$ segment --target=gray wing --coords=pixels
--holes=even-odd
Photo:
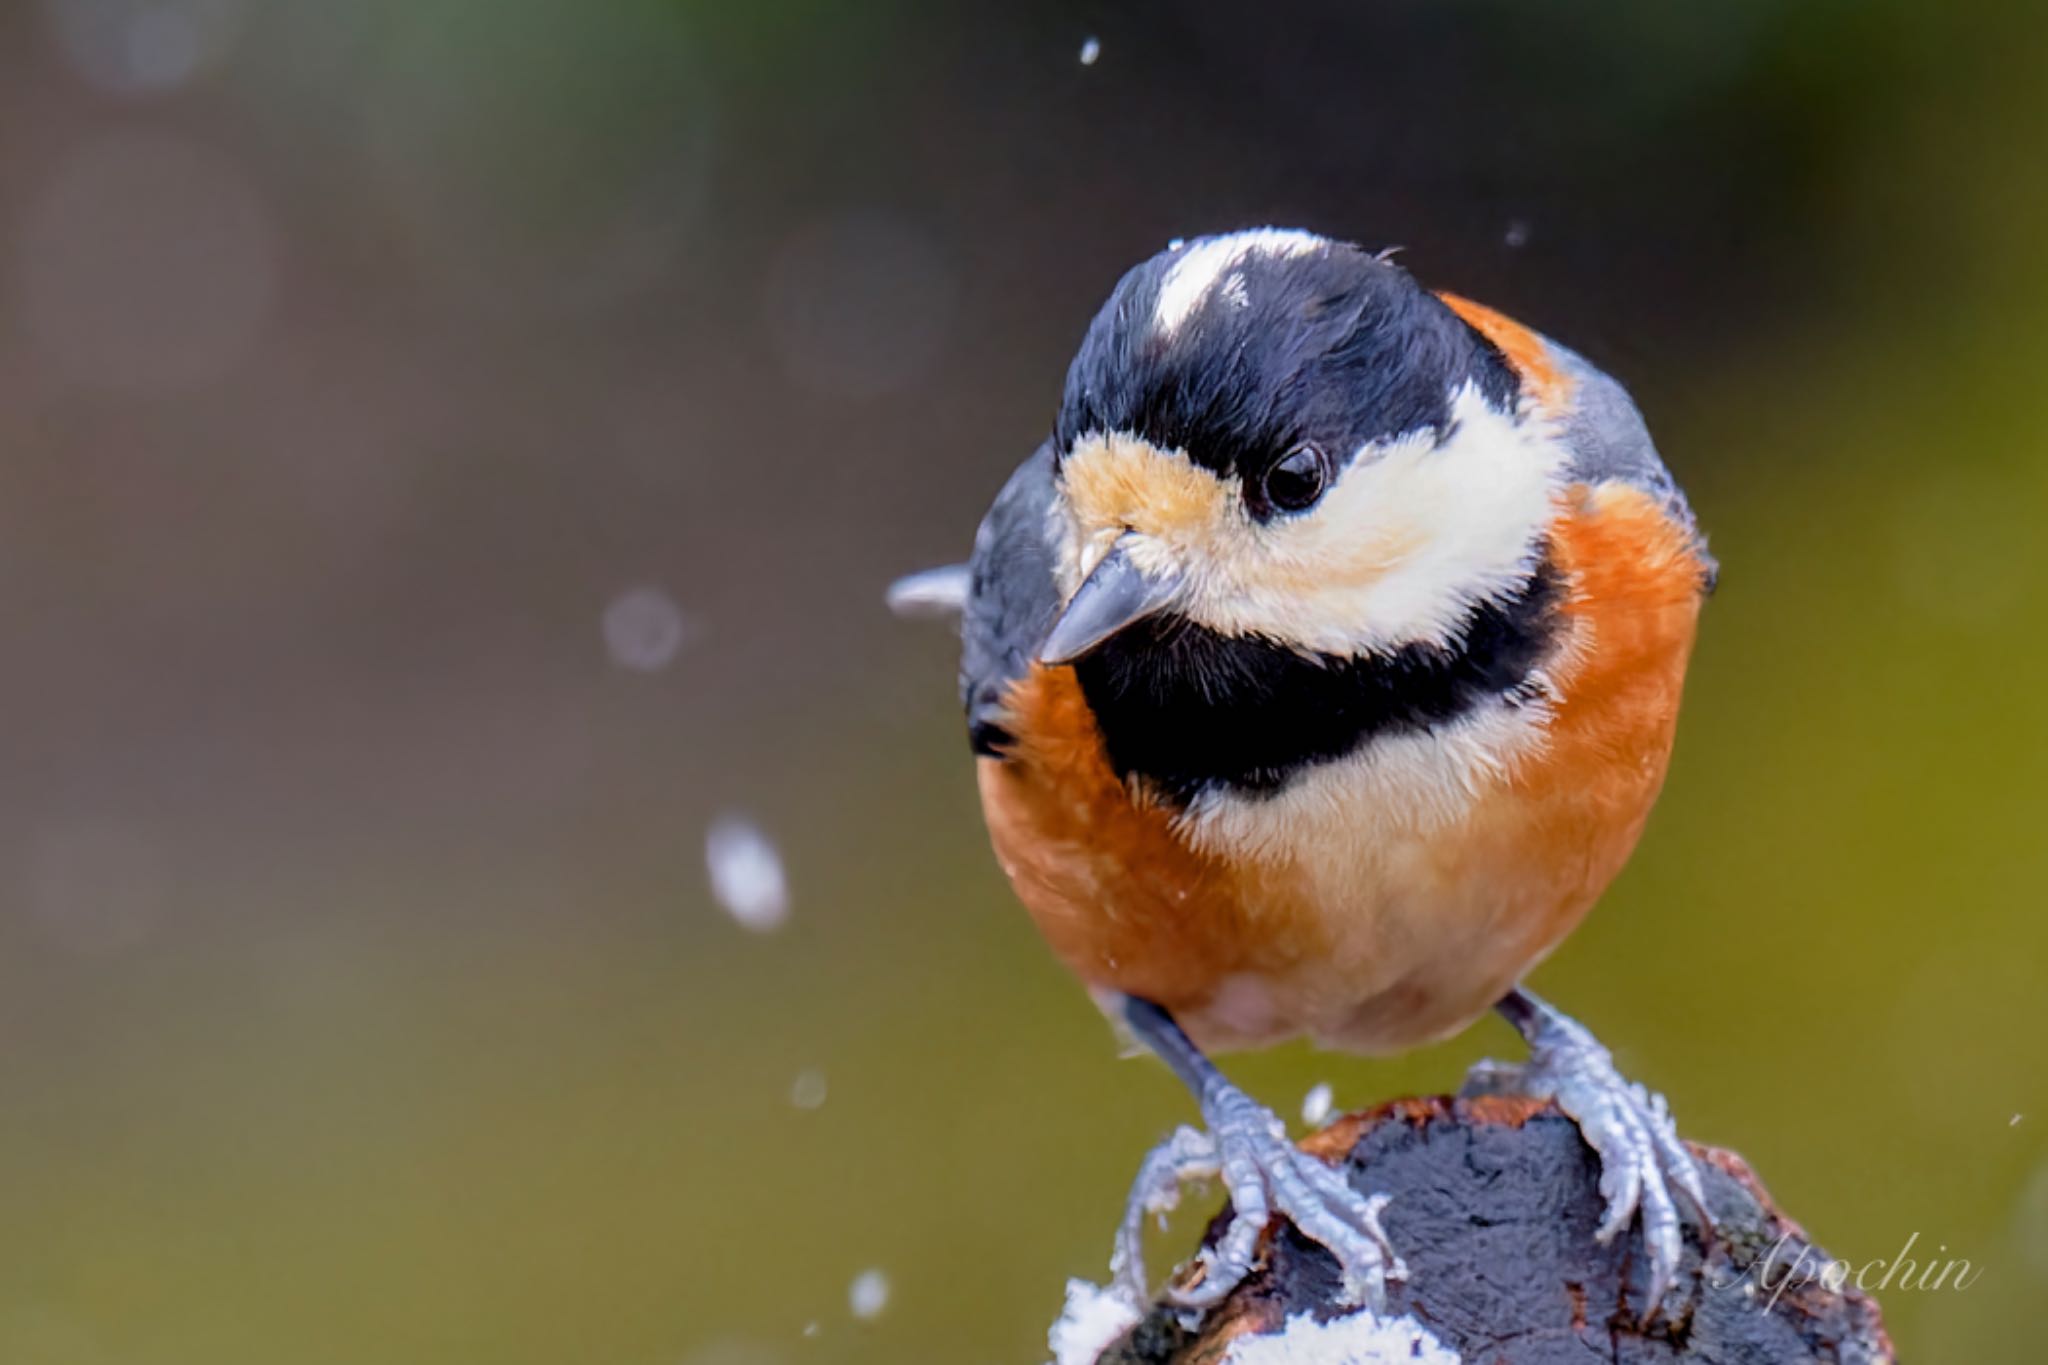
[[[962,626],[963,649],[959,684],[975,753],[996,756],[1009,739],[1001,720],[1002,698],[1009,684],[1027,672],[1061,605],[1055,578],[1050,513],[1054,492],[1054,466],[1049,442],[1020,464],[1003,488],[977,531]]]
[[[1707,572],[1705,587],[1710,592],[1718,575],[1718,565],[1705,550],[1705,543],[1683,491],[1661,459],[1640,412],[1623,386],[1577,353],[1546,337],[1545,342],[1559,367],[1574,383],[1574,406],[1565,423],[1565,440],[1572,452],[1572,473],[1586,482],[1622,481],[1658,497],[1669,515],[1692,534]]]

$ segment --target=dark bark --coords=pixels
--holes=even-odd
[[[1792,1365],[1797,1362],[1881,1365],[1894,1359],[1876,1303],[1849,1286],[1838,1293],[1820,1279],[1821,1254],[1778,1209],[1740,1157],[1696,1145],[1717,1232],[1707,1240],[1688,1222],[1684,1264],[1664,1312],[1646,1323],[1642,1309],[1648,1275],[1638,1231],[1603,1247],[1593,1239],[1601,1212],[1596,1161],[1569,1120],[1547,1106],[1512,1100],[1415,1100],[1341,1119],[1303,1144],[1326,1159],[1345,1162],[1356,1189],[1393,1195],[1382,1218],[1410,1273],[1389,1290],[1389,1314],[1410,1316],[1468,1362],[1507,1365]],[[1328,1319],[1356,1311],[1333,1303],[1338,1286],[1333,1259],[1278,1222],[1265,1237],[1259,1268],[1230,1298],[1189,1326],[1160,1304],[1101,1357],[1105,1365],[1216,1362],[1240,1336],[1278,1331],[1296,1314]]]

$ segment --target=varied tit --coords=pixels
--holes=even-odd
[[[1085,333],[1049,440],[1013,474],[980,528],[970,566],[905,579],[897,605],[962,607],[962,683],[983,808],[1001,866],[1052,947],[1114,1018],[1193,1089],[1208,1130],[1183,1129],[1144,1162],[1117,1244],[1118,1283],[1136,1299],[1147,1292],[1137,1237],[1145,1212],[1172,1204],[1182,1179],[1221,1172],[1234,1213],[1181,1302],[1217,1303],[1247,1274],[1268,1215],[1278,1212],[1336,1256],[1355,1295],[1376,1302],[1401,1267],[1370,1199],[1288,1143],[1280,1120],[1224,1079],[1206,1054],[1304,1035],[1336,1048],[1379,1054],[1446,1037],[1496,1007],[1528,1041],[1526,1064],[1481,1064],[1467,1088],[1552,1099],[1576,1120],[1604,1165],[1605,1241],[1641,1217],[1651,1265],[1646,1312],[1654,1315],[1676,1275],[1681,1195],[1706,1225],[1699,1175],[1659,1099],[1626,1082],[1590,1033],[1516,984],[1578,923],[1630,855],[1665,776],[1696,617],[1716,574],[1689,510],[1624,389],[1575,353],[1474,302],[1428,291],[1384,256],[1305,232],[1264,230],[1186,241],[1128,272]]]

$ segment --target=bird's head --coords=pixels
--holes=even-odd
[[[1229,638],[1257,639],[1325,658],[1349,659],[1453,641],[1477,605],[1517,591],[1540,566],[1565,456],[1559,442],[1525,410],[1516,373],[1493,345],[1385,257],[1305,232],[1261,230],[1187,241],[1141,264],[1124,277],[1089,328],[1069,371],[1054,439],[1058,470],[1053,533],[1064,609],[1039,653],[1044,663],[1072,662],[1141,621],[1174,617]]]

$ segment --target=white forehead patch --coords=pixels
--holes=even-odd
[[[1248,256],[1258,254],[1287,257],[1304,256],[1329,248],[1330,240],[1306,231],[1267,228],[1228,234],[1182,249],[1161,284],[1152,323],[1157,334],[1170,338],[1181,329],[1220,282],[1233,306],[1244,307],[1249,301],[1243,276],[1232,269]]]
[[[1243,309],[1249,306],[1249,296],[1247,283],[1242,269],[1233,269],[1216,292],[1234,309]]]

